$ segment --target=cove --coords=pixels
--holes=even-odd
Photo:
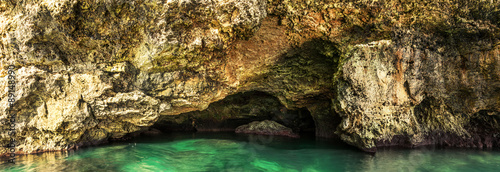
[[[4,162],[0,166],[0,171],[10,172],[21,171],[123,171],[127,172],[144,171],[288,171],[303,171],[307,172],[320,171],[457,171],[495,171],[500,169],[500,150],[488,150],[428,147],[413,149],[382,148],[374,155],[362,152],[337,140],[325,140],[312,137],[292,138],[273,136],[238,134],[224,132],[212,133],[199,133],[177,132],[155,136],[142,136],[133,138],[127,141],[115,142],[101,146],[83,148],[78,150],[63,152],[50,152],[33,155],[20,155],[16,164]]]

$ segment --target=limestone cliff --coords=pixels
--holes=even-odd
[[[9,136],[3,128],[0,138],[0,145],[8,144],[11,136],[18,141],[16,150],[21,153],[69,149],[84,145],[96,144],[164,123],[165,116],[192,113],[205,110],[212,103],[241,92],[264,92],[276,98],[285,110],[307,109],[314,120],[317,136],[328,137],[339,136],[348,143],[369,151],[381,146],[392,145],[416,146],[426,144],[443,144],[453,146],[500,147],[500,127],[498,123],[500,108],[500,5],[499,1],[453,0],[351,1],[313,0],[41,0],[0,0],[0,89],[0,118],[3,126],[8,125],[10,114],[8,110],[8,65],[15,65],[15,135]],[[199,112],[212,116],[206,118],[217,119],[217,113]],[[0,155],[7,152],[7,148],[0,148]]]

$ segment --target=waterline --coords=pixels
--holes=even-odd
[[[214,133],[210,134],[183,134],[152,137],[137,138],[128,142],[110,144],[98,147],[92,147],[81,149],[77,151],[59,152],[51,152],[34,155],[19,156],[16,164],[5,163],[0,165],[0,171],[135,171],[289,171],[442,171],[495,171],[500,168],[500,151],[494,150],[490,151],[458,149],[441,149],[435,148],[413,149],[381,149],[374,155],[367,154],[351,147],[328,140],[300,139],[291,139],[279,137],[272,138],[259,136]]]

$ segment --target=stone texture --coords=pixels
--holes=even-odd
[[[338,108],[343,119],[338,132],[344,141],[365,149],[370,149],[386,145],[395,145],[414,146],[439,143],[443,141],[429,139],[437,132],[453,138],[479,140],[480,143],[462,143],[458,141],[448,141],[447,145],[460,145],[466,147],[490,147],[500,141],[497,134],[499,126],[496,122],[499,109],[500,69],[487,66],[500,66],[500,52],[498,48],[457,57],[453,52],[439,51],[435,52],[421,45],[425,43],[419,41],[428,39],[403,39],[411,42],[396,42],[385,40],[355,46],[343,66],[343,74],[338,86]],[[475,127],[469,127],[475,118],[484,118],[483,125],[490,125],[497,129],[494,133],[476,133]],[[419,33],[403,32],[402,37],[417,37]],[[390,143],[396,135],[400,141],[403,137],[404,143]],[[482,110],[491,110],[490,115],[477,114]],[[492,139],[489,144],[483,142],[487,138]],[[483,134],[484,137],[472,138]]]
[[[209,105],[236,93],[253,91],[264,92],[276,98],[280,105],[268,107],[295,111],[307,108],[315,122],[317,136],[334,137],[336,133],[346,142],[366,150],[386,145],[404,145],[441,144],[467,147],[498,146],[500,95],[499,82],[499,1],[454,0],[354,1],[350,2],[298,0],[93,0],[29,0],[19,1],[1,0],[0,5],[0,119],[4,128],[8,124],[7,66],[15,65],[16,80],[15,101],[17,150],[21,153],[69,149],[121,138],[130,133],[146,131],[160,119],[199,111],[210,119],[222,118]],[[0,145],[8,144],[10,137],[4,129],[0,135]],[[0,147],[0,154],[5,154],[8,149]],[[219,105],[223,109],[239,109]]]
[[[276,122],[268,120],[263,120],[265,121],[255,121],[248,124],[237,127],[235,131],[237,133],[255,134],[266,135],[278,135],[292,137],[298,137],[300,136],[294,133],[293,133],[292,129],[286,127]]]
[[[213,58],[220,57],[221,52],[236,39],[248,37],[255,32],[263,19],[267,14],[265,1],[79,1],[67,0],[53,1],[2,1],[0,32],[2,36],[1,57],[2,88],[7,88],[6,66],[11,64],[16,65],[16,110],[18,115],[16,126],[19,153],[32,153],[40,151],[60,150],[105,141],[109,138],[119,138],[128,133],[141,130],[152,125],[160,115],[173,115],[194,110],[206,108],[211,102],[223,98],[228,91],[214,74],[214,70],[207,72],[207,68],[215,69],[220,60],[214,60],[212,66],[201,65]],[[7,89],[2,89],[1,112],[3,122],[7,117]],[[6,132],[2,132],[1,143],[6,144],[10,138]],[[1,148],[0,153],[5,153],[6,149]]]

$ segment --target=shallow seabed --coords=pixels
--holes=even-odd
[[[126,142],[113,143],[96,147],[90,147],[68,152],[52,152],[35,155],[19,155],[16,164],[4,162],[0,166],[0,171],[123,171],[127,172],[146,171],[285,171],[311,172],[316,171],[445,171],[500,171],[500,150],[458,149],[429,148],[409,149],[399,149],[391,148],[380,150],[374,155],[367,154],[335,140],[326,140],[311,138],[294,139],[274,136],[262,136],[227,133],[176,133],[159,136],[139,137]]]

